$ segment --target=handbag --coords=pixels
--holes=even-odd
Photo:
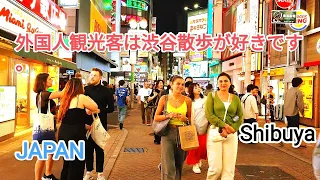
[[[51,113],[50,108],[50,101],[49,99],[47,113],[45,114],[44,115],[41,111],[41,91],[38,98],[38,104],[37,109],[38,107],[38,112],[37,116],[35,116],[33,127],[33,134],[32,132],[33,140],[39,141],[40,143],[44,140],[55,140],[54,120],[54,115]]]
[[[194,108],[195,106],[193,102],[192,108],[193,106],[192,111],[192,118],[194,122],[194,124],[199,135],[202,135],[206,133],[208,128],[209,123],[206,117],[205,113],[203,109],[204,109],[204,108],[203,104],[201,109],[197,114],[197,116],[195,116]]]
[[[219,131],[219,127],[217,127],[214,125],[210,125],[208,129],[208,133],[207,135],[208,139],[214,142],[219,142],[225,140],[226,138],[221,136]],[[228,110],[227,108],[224,115],[224,117],[223,121],[225,122],[226,117],[227,113],[227,109]],[[215,94],[215,92],[212,93],[212,98],[214,98]],[[230,95],[229,93],[228,104],[230,100]]]
[[[86,136],[88,138],[91,133],[91,136],[94,141],[100,148],[104,149],[106,145],[108,140],[111,136],[109,134],[104,128],[102,124],[98,115],[99,114],[96,114],[96,118],[94,114],[92,114],[93,120],[93,122],[91,126],[91,131],[88,132]]]
[[[168,133],[168,129],[167,126],[170,120],[169,117],[168,119],[161,121],[153,121],[152,126],[153,129],[156,135],[160,136],[164,136]],[[168,97],[168,96],[169,95],[165,95],[166,100],[163,113],[164,115],[167,111]]]
[[[182,150],[187,151],[197,149],[199,146],[199,142],[196,127],[195,125],[186,125],[188,126],[183,126],[179,127],[179,133],[181,148]]]

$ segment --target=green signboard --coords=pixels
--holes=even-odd
[[[145,11],[148,11],[148,4],[145,2],[141,0],[127,0],[127,7],[133,8]]]
[[[272,10],[272,23],[275,24],[289,24],[296,23],[296,11],[284,10]]]

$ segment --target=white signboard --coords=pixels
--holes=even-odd
[[[7,0],[1,0],[0,3],[0,28],[15,35],[17,35],[20,33],[27,33],[25,32],[32,33],[49,33],[53,35],[51,36],[55,36],[57,29],[49,26],[49,24],[46,24],[41,22],[33,16],[27,13],[23,10],[22,9],[20,4],[10,2]],[[31,38],[30,40],[34,37],[29,37]]]
[[[245,29],[249,29],[244,26],[245,24],[245,10],[244,3],[242,3],[237,7],[236,18],[236,32],[239,33],[245,33],[242,31],[245,31]]]
[[[16,115],[16,87],[14,86],[0,86],[0,122],[2,122],[15,119]]]
[[[187,32],[193,34],[197,34],[206,33],[207,31],[207,13],[203,13],[205,14],[201,14],[193,16],[188,17],[188,27]]]
[[[254,34],[258,33],[258,24],[259,22],[258,23],[259,18],[258,20],[259,6],[259,0],[250,0],[250,15],[251,33]]]

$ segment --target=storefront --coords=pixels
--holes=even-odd
[[[31,50],[27,52],[22,51],[16,52],[12,49],[16,46],[13,42],[18,34],[28,32],[31,28],[40,33],[49,33],[54,35],[58,32],[57,28],[37,16],[31,11],[26,9],[23,5],[11,0],[2,0],[0,3],[0,9],[5,10],[10,13],[10,19],[14,18],[16,23],[14,23],[7,17],[0,18],[0,101],[0,142],[13,136],[16,133],[29,128],[33,125],[33,120],[37,113],[36,106],[36,95],[33,91],[34,81],[37,74],[42,73],[49,73],[53,80],[53,87],[47,90],[51,91],[58,91],[59,87],[59,67],[64,67],[72,69],[77,69],[76,64],[56,57],[49,54],[40,52],[36,53]]]
[[[243,83],[237,79],[239,79],[239,74],[241,73],[242,69],[242,57],[240,56],[237,57],[227,61],[223,61],[222,64],[222,72],[224,72],[230,75],[232,82],[232,83],[235,87],[235,91],[240,94],[244,92],[242,92],[243,88],[244,90]]]

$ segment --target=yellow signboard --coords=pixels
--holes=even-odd
[[[303,94],[303,99],[305,107],[304,110],[304,114],[305,118],[309,118],[312,119],[313,111],[313,77],[309,76],[311,77],[301,77],[303,80],[303,82],[300,88]]]
[[[284,68],[277,68],[275,69],[271,69],[270,72],[270,76],[279,76],[284,75]],[[268,76],[268,71],[265,70],[263,73],[264,78],[265,77]]]
[[[96,32],[107,33],[107,24],[105,20],[98,10],[97,9],[91,1],[90,14],[90,33]]]

